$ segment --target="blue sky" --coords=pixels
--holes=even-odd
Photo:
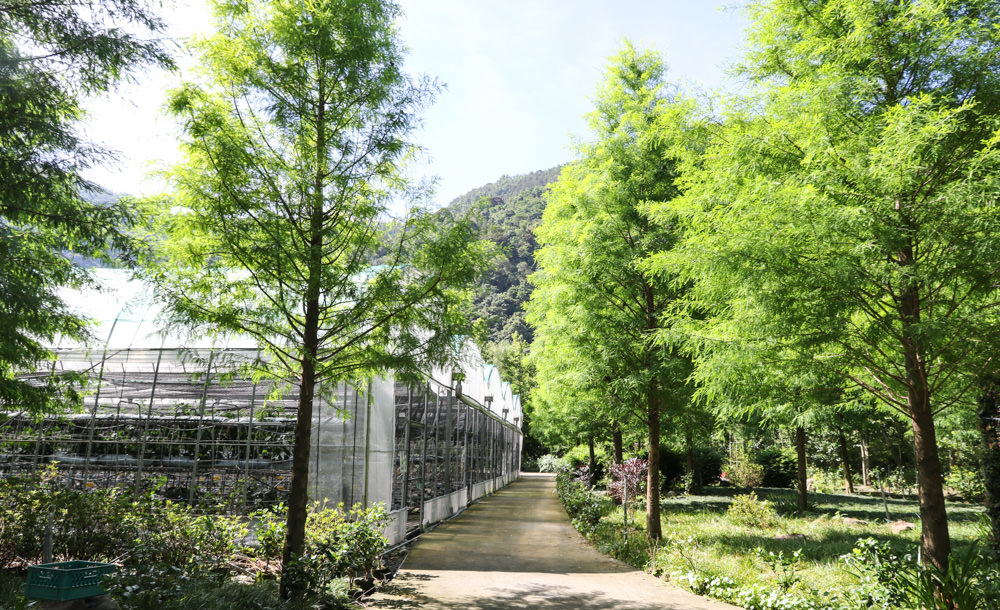
[[[441,0],[399,0],[405,15],[399,26],[400,36],[409,50],[406,71],[436,78],[446,86],[424,116],[424,125],[413,137],[426,150],[427,158],[410,169],[414,177],[437,177],[436,201],[440,206],[469,190],[501,177],[544,169],[573,159],[572,140],[587,136],[584,116],[591,108],[590,97],[602,79],[608,60],[628,37],[638,47],[660,51],[669,66],[667,78],[687,88],[735,88],[725,80],[725,65],[739,58],[745,22],[739,8],[721,9],[719,0]],[[150,195],[163,188],[159,182],[144,177],[151,169],[175,161],[177,135],[170,121],[159,115],[164,90],[177,77],[158,73],[141,74],[137,83],[90,104],[91,118],[86,127],[87,135],[119,151],[121,159],[118,167],[94,171],[90,176],[113,191]],[[209,28],[207,11],[200,0],[176,0],[174,8],[164,9],[173,36],[182,39]]]

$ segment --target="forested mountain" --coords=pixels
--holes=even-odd
[[[527,276],[535,270],[534,253],[536,246],[534,230],[539,223],[545,206],[543,194],[548,185],[558,178],[562,165],[517,176],[503,176],[497,181],[472,190],[452,201],[446,208],[455,213],[462,213],[470,210],[481,236],[497,244],[503,250],[495,266],[484,276],[482,288],[475,300],[476,307],[488,326],[490,341],[497,342],[508,339],[516,332],[530,343],[533,333],[525,322],[523,306],[532,291]]]

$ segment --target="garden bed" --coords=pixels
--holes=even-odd
[[[748,608],[800,608],[842,610],[849,608],[880,607],[888,594],[873,571],[876,551],[882,554],[884,564],[893,555],[901,573],[916,565],[920,536],[919,505],[913,500],[875,496],[809,493],[810,508],[802,513],[797,512],[795,491],[786,489],[757,489],[757,508],[767,506],[764,522],[751,504],[743,513],[731,511],[734,499],[750,492],[733,488],[708,487],[700,494],[667,498],[661,502],[663,539],[655,546],[645,539],[645,511],[642,501],[632,502],[626,525],[621,505],[615,505],[599,489],[590,492],[601,516],[595,524],[593,514],[573,521],[600,551],[694,591]],[[948,506],[951,537],[956,557],[966,555],[981,535],[981,506],[950,502]],[[894,534],[886,520],[887,506],[890,519],[914,523],[914,529]],[[992,593],[980,590],[981,597]]]

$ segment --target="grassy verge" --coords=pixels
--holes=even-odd
[[[810,494],[810,510],[798,513],[794,490],[757,490],[759,501],[739,510],[730,510],[735,497],[748,493],[728,488],[710,488],[700,495],[665,499],[662,504],[663,539],[653,546],[645,537],[645,515],[641,502],[633,505],[626,525],[621,506],[615,506],[599,492],[589,492],[599,508],[591,507],[591,518],[573,521],[600,551],[698,593],[721,599],[749,609],[792,608],[840,610],[879,607],[914,607],[921,583],[912,584],[913,592],[906,591],[906,582],[896,583],[897,573],[912,573],[915,580],[926,576],[916,569],[920,535],[919,507],[915,501],[854,495]],[[949,525],[956,556],[979,556],[973,546],[981,536],[981,510],[978,506],[960,503],[949,504]],[[978,600],[968,608],[991,607],[986,589],[996,589],[996,583],[984,582],[997,576],[995,570],[978,570],[970,578]],[[886,521],[886,504],[892,520],[902,519],[916,525],[914,529],[894,534]],[[736,504],[748,504],[745,497]]]

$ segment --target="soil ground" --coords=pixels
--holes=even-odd
[[[367,608],[497,610],[501,609],[692,610],[737,610],[734,606],[701,598],[595,551],[570,523],[554,492],[554,475],[522,474],[522,479],[471,506],[458,517],[423,535],[411,550],[395,580],[363,603]]]

